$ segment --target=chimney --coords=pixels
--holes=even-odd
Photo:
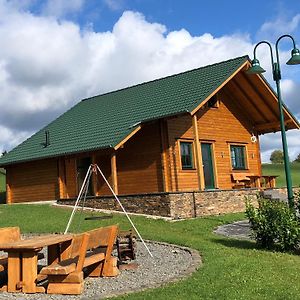
[[[47,147],[50,145],[50,134],[49,130],[45,130],[45,142],[44,146]]]

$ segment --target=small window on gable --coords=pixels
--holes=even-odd
[[[232,145],[230,146],[231,156],[232,168],[236,170],[242,170],[246,169],[245,150],[245,146]]]
[[[213,96],[208,100],[207,105],[207,107],[212,108],[218,108],[219,106],[219,102],[217,94]]]
[[[181,161],[182,169],[185,170],[190,169],[194,169],[193,155],[192,144],[193,146],[192,142],[180,142],[180,147]]]

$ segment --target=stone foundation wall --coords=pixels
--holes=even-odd
[[[122,195],[118,197],[127,212],[161,216],[176,219],[192,218],[200,216],[215,215],[236,212],[241,212],[245,211],[245,201],[246,197],[256,201],[259,191],[255,189],[245,189],[241,190],[223,190],[196,192],[179,192],[165,193],[134,195]],[[85,206],[95,208],[120,211],[121,209],[116,200],[112,197],[87,198]],[[74,205],[75,201],[76,200],[67,199],[63,200],[59,200],[58,203],[63,204]]]
[[[248,198],[255,202],[257,199],[260,191],[256,189],[243,189],[239,190],[224,190],[185,192],[159,193],[153,194],[131,195],[122,195],[118,196],[122,204],[127,212],[152,215],[167,217],[178,219],[192,218],[200,216],[214,215],[246,211],[245,210],[245,199]],[[112,197],[87,198],[85,206],[100,209],[121,211],[121,209],[116,200]],[[58,203],[63,204],[74,205],[76,199],[67,199],[63,200],[59,200]],[[280,188],[278,191],[286,194],[286,189]],[[300,191],[300,188],[293,188],[294,192]]]
[[[257,200],[258,196],[258,190],[254,189],[248,190],[228,190],[197,192],[188,193],[176,194],[171,195],[171,217],[176,219],[177,218],[189,218],[201,216],[214,215],[245,211],[245,203],[246,197],[252,200]]]
[[[284,194],[287,195],[287,189],[285,188],[277,188],[274,190],[278,190],[279,192]],[[293,193],[297,193],[295,192],[299,193],[300,191],[300,187],[293,187]]]
[[[166,217],[170,217],[170,201],[167,193],[162,193],[160,194],[154,194],[132,195],[122,195],[118,197],[123,205],[127,212],[142,214],[154,215]],[[100,209],[120,211],[122,210],[120,206],[117,202],[114,197],[104,196],[106,197],[99,197],[87,198],[86,201],[85,206]],[[57,201],[60,204],[74,205],[75,201],[74,199],[63,199]]]

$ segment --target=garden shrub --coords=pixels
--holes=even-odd
[[[260,245],[264,248],[273,249],[277,249],[283,251],[298,250],[300,239],[300,221],[295,212],[295,210],[289,208],[288,204],[280,201],[261,198],[258,201],[258,208],[254,207],[248,199],[246,202],[246,215],[249,220],[250,226],[253,232],[254,237],[259,245]]]

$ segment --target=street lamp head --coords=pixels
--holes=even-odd
[[[245,72],[248,74],[260,74],[266,72],[260,65],[259,60],[255,58],[254,58],[251,63],[253,65]]]
[[[291,51],[291,57],[286,64],[291,65],[293,65],[300,64],[300,53],[299,49],[295,48]]]

